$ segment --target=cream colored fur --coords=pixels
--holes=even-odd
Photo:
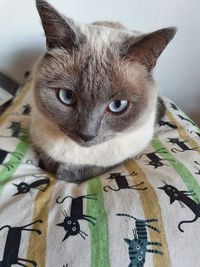
[[[146,111],[136,124],[125,132],[117,134],[113,139],[97,145],[89,147],[83,147],[78,144],[68,137],[49,120],[41,114],[34,104],[31,131],[32,140],[35,145],[53,159],[61,163],[67,162],[68,163],[80,165],[93,165],[105,167],[115,165],[121,162],[142,152],[151,140],[153,135],[156,112],[154,100],[152,100],[148,107],[146,107]],[[155,91],[149,88],[151,92],[153,91],[156,95]],[[152,99],[156,99],[156,97],[150,97]]]

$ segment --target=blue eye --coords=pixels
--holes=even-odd
[[[114,113],[120,113],[124,111],[126,111],[124,110],[128,107],[128,103],[130,103],[126,100],[115,100],[111,102],[110,103],[108,106],[109,110]]]
[[[67,105],[74,105],[76,102],[76,98],[74,94],[71,90],[61,89],[60,89],[58,93],[58,96],[62,103],[66,104]]]

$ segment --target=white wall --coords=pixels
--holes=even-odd
[[[141,30],[145,32],[156,30],[162,27],[173,26],[177,26],[179,30],[175,38],[163,53],[159,61],[155,70],[155,76],[161,93],[174,100],[187,112],[191,113],[195,112],[200,114],[200,28],[200,0],[50,0],[48,1],[62,12],[78,21],[87,23],[96,20],[110,20],[123,22],[128,28],[132,29]],[[7,71],[12,77],[21,82],[25,81],[23,77],[25,70],[30,69],[32,65],[44,49],[45,43],[43,33],[36,10],[34,0],[0,0],[0,67]]]

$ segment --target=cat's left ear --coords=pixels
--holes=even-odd
[[[155,66],[158,58],[162,52],[174,36],[176,32],[177,29],[174,27],[169,27],[171,28],[166,28],[147,34],[138,37],[131,37],[123,43],[121,50],[121,57],[126,58],[131,61],[137,62],[143,65],[147,68],[148,71],[151,71]]]
[[[72,19],[68,18],[66,18],[62,15],[52,6],[46,1],[44,0],[36,0],[36,4],[42,23],[43,28],[46,36],[46,40],[47,48],[52,49],[58,47],[62,47],[70,51],[71,50],[79,45],[83,40],[85,36],[81,33],[80,28],[76,25]]]

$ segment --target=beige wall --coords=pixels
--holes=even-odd
[[[200,0],[49,0],[58,8],[65,14],[81,22],[90,22],[96,20],[106,20],[122,21],[128,28],[146,31],[152,31],[159,28],[173,25],[178,26],[179,30],[176,37],[163,54],[160,59],[155,70],[155,76],[161,93],[174,100],[189,114],[193,113],[200,114],[200,14]],[[29,69],[44,49],[44,41],[43,34],[37,14],[34,0],[0,0],[0,68],[4,69],[12,75],[17,80],[23,82],[23,77],[25,70]]]

